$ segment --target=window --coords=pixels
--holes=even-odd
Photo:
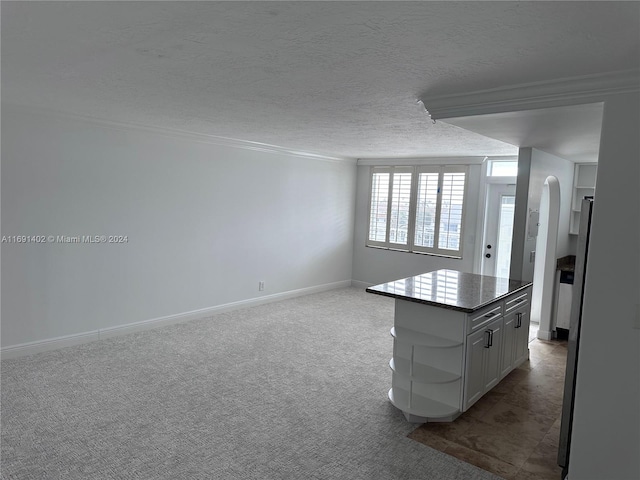
[[[490,160],[488,163],[487,176],[494,177],[516,177],[517,175],[518,163],[517,159],[515,160]]]
[[[452,257],[461,258],[462,252],[463,211],[467,173],[467,166],[418,166],[416,167],[372,167],[371,172],[371,189],[367,246],[441,255]]]

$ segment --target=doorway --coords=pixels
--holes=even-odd
[[[494,183],[488,183],[487,188],[485,219],[485,225],[483,237],[483,255],[481,267],[481,273],[485,275],[508,278],[509,274],[515,206],[515,194],[516,188],[514,184]]]

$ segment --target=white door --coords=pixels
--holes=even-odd
[[[507,184],[489,184],[487,192],[483,251],[482,274],[500,277],[509,277],[514,212],[515,206],[515,185]]]

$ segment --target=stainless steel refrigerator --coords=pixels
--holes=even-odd
[[[581,326],[585,276],[588,253],[593,203],[593,197],[585,197],[581,204],[581,212],[576,255],[574,280],[567,348],[568,348],[563,401],[558,456],[558,465],[563,467],[562,478],[567,477],[570,452],[577,364],[579,355],[580,333]]]

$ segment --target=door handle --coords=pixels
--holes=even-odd
[[[521,328],[522,324],[522,313],[518,312],[517,314],[516,312],[516,323],[515,328]]]

